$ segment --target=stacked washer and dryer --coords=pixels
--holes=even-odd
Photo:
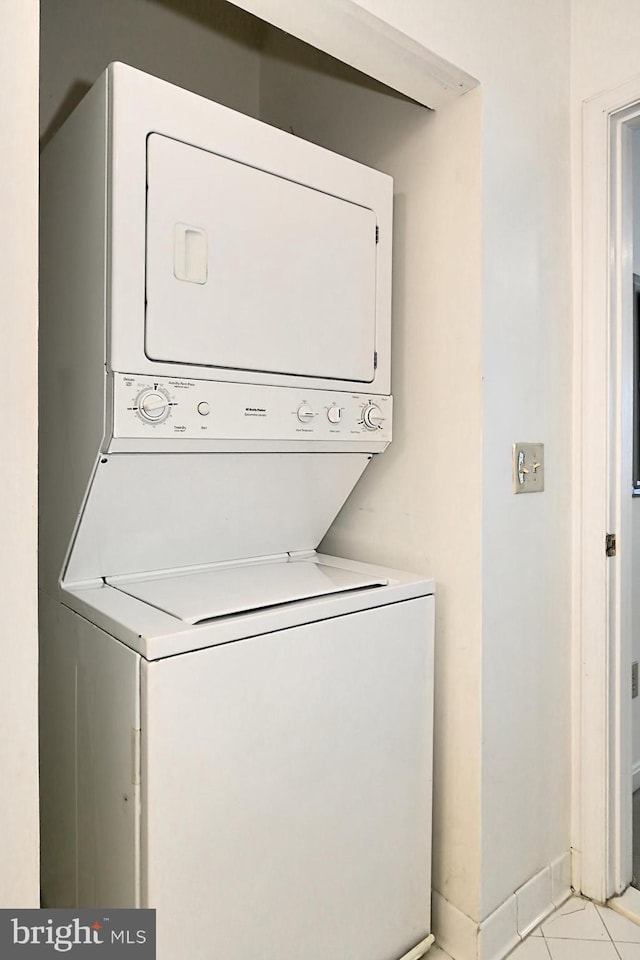
[[[430,895],[433,657],[433,583],[417,576],[317,554],[316,548],[367,465],[391,441],[390,350],[392,183],[389,177],[121,64],[111,64],[57,134],[42,157],[41,368],[41,677],[42,881],[44,906],[156,907],[159,960],[298,960],[395,960],[421,957],[430,946]]]

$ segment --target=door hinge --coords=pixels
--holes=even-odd
[[[380,234],[378,225],[376,225],[375,232],[375,242],[378,243]]]
[[[374,353],[374,358],[373,362],[374,368],[374,372],[377,368],[378,362],[378,354],[376,350]]]
[[[606,534],[606,557],[615,557],[617,552],[617,542],[615,534]]]

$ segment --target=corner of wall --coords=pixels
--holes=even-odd
[[[502,960],[550,914],[571,895],[571,852],[566,852],[547,865],[523,884],[497,908],[479,923],[469,917],[435,890],[432,902],[433,928],[437,943],[455,960]]]

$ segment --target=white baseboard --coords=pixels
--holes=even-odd
[[[607,902],[607,906],[624,916],[636,924],[640,924],[640,892],[632,887],[628,887],[621,895],[613,898]]]
[[[522,939],[571,895],[571,854],[567,852],[556,859],[530,878],[487,917],[481,922],[474,921],[434,890],[432,903],[433,913],[433,927],[437,944],[455,960],[503,960]]]
[[[550,865],[552,878],[552,902],[556,908],[562,905],[572,894],[572,879],[573,861],[572,850],[552,861]]]
[[[552,896],[551,864],[532,877],[516,891],[515,897],[517,904],[517,933],[522,940],[555,908]]]
[[[478,960],[500,960],[520,942],[520,938],[518,934],[518,905],[515,892],[485,919],[480,924],[478,931],[478,947],[477,952]]]

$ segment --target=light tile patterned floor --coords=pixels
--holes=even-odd
[[[607,907],[601,907],[577,897],[572,897],[540,925],[509,955],[508,960],[640,960],[640,927]],[[428,960],[449,960],[448,955],[435,946],[427,955]]]

